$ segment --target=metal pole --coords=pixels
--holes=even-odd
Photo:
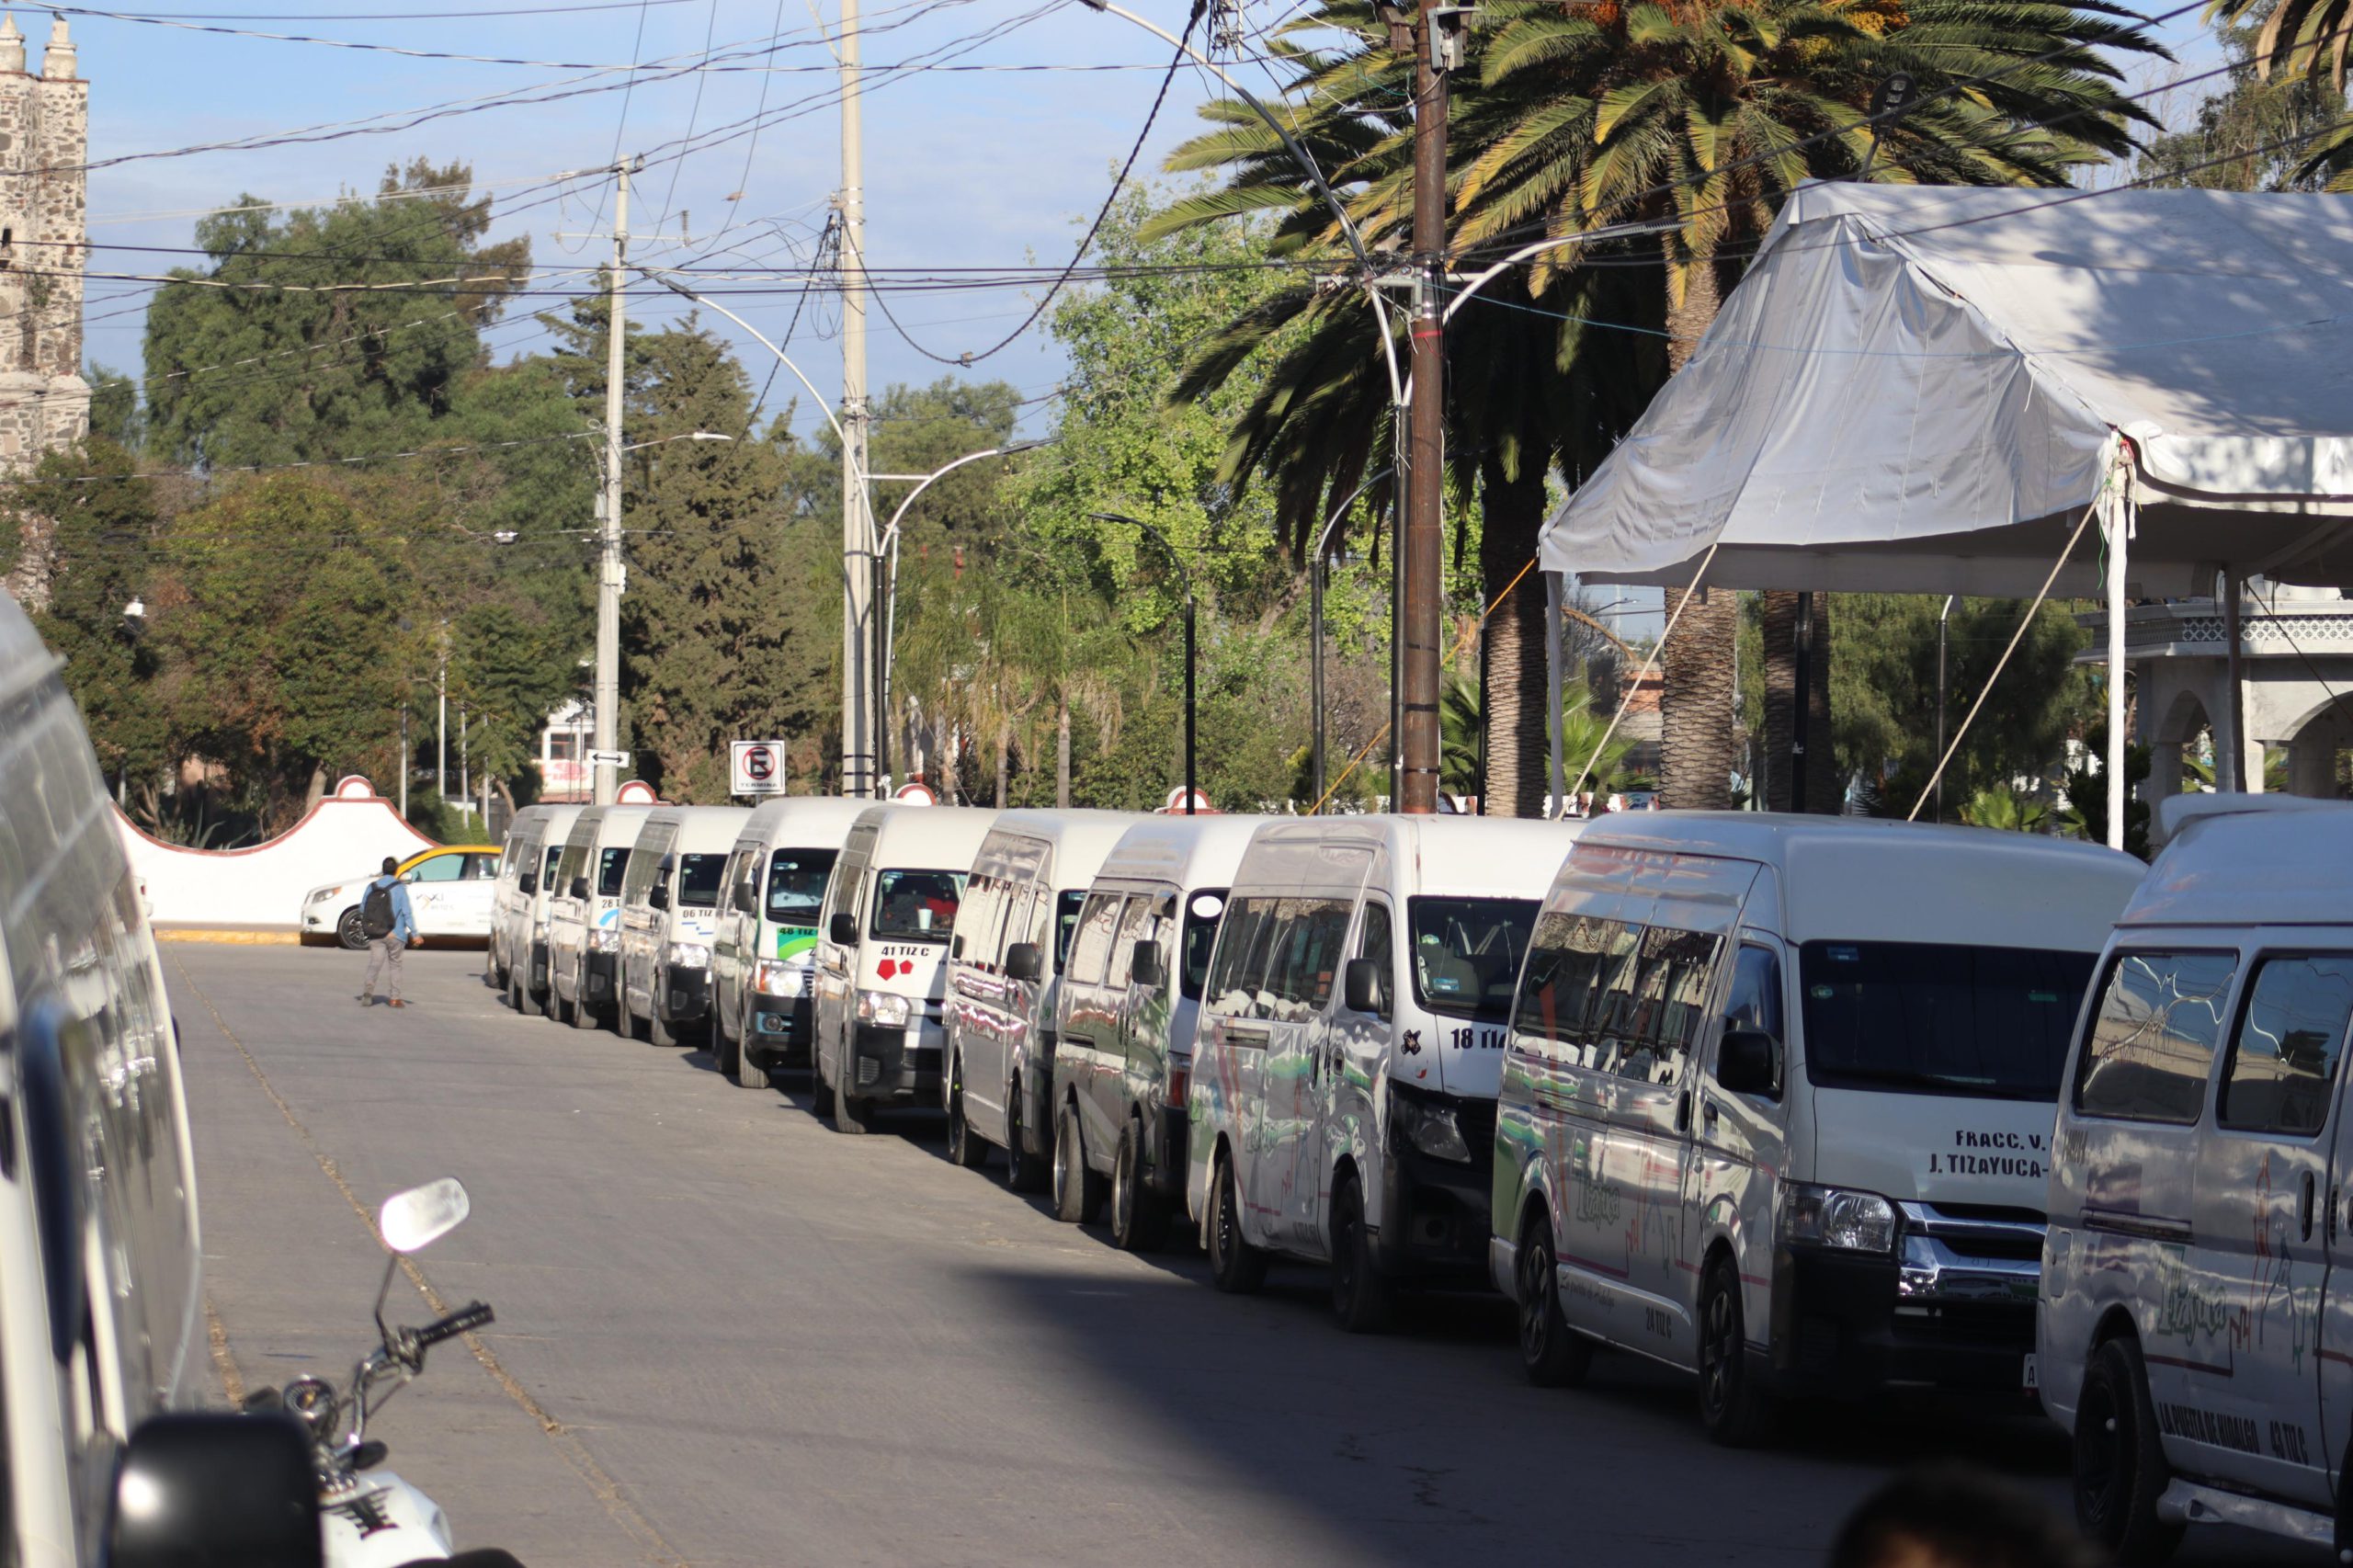
[[[409,741],[409,692],[405,679],[400,723],[399,807],[401,815],[405,820],[408,811],[408,778],[411,761]]]
[[[2250,782],[2246,765],[2242,641],[2242,576],[2234,570],[2226,568],[2223,573],[2223,624],[2226,645],[2226,678],[2228,682],[2229,766],[2226,773],[2218,764],[2216,775],[2222,788],[2243,792],[2260,791],[2262,781],[2259,770]]]
[[[1422,0],[1416,54],[1413,241],[1415,278],[1413,324],[1407,522],[1401,566],[1404,576],[1401,810],[1416,814],[1437,812],[1440,744],[1441,617],[1444,369],[1441,315],[1445,262],[1447,79],[1433,63],[1438,0]]]
[[[445,804],[447,801],[446,778],[446,736],[447,699],[446,682],[448,659],[447,627],[445,621],[441,628],[439,660],[437,672],[437,800]]]
[[[844,655],[842,794],[850,797],[867,796],[876,790],[870,720],[869,648],[876,555],[866,472],[869,421],[863,254],[861,71],[858,0],[843,0],[840,45],[842,187],[838,198],[842,224],[843,352],[842,412],[843,438]]]
[[[2128,540],[2131,530],[2131,501],[2117,494],[2109,501],[2109,571],[2106,587],[2108,616],[2107,641],[2109,688],[2107,696],[2108,744],[2104,766],[2107,771],[2107,843],[2112,849],[2122,850],[2125,838],[2125,704],[2126,585]]]
[[[1938,628],[1936,677],[1936,756],[1941,763],[1947,747],[1947,714],[1948,683],[1947,666],[1949,619],[1955,603],[1955,596],[1948,595],[1939,615]],[[1942,823],[1944,819],[1944,777],[1941,768],[1936,779],[1934,795],[1936,822]]]
[[[1311,672],[1312,744],[1311,781],[1313,802],[1322,802],[1326,789],[1324,744],[1325,724],[1324,704],[1324,584],[1325,564],[1320,553],[1311,564]]]
[[[1548,757],[1547,793],[1553,808],[1548,814],[1557,821],[1565,815],[1567,790],[1563,776],[1563,684],[1562,631],[1563,574],[1549,571],[1544,574],[1547,598],[1545,647],[1548,710]]]
[[[1195,601],[1188,572],[1185,614],[1185,812],[1188,817],[1196,814],[1197,765],[1196,740],[1196,659]]]
[[[1803,813],[1807,809],[1807,751],[1812,653],[1813,593],[1802,591],[1798,596],[1793,656],[1795,690],[1791,719],[1790,803],[1792,813]]]
[[[472,797],[470,761],[470,739],[469,712],[461,703],[460,711],[460,800],[466,800]]]
[[[596,660],[595,750],[609,754],[618,748],[619,681],[619,607],[623,574],[621,555],[621,498],[626,324],[624,282],[627,261],[627,210],[631,175],[636,160],[632,157],[618,164],[612,267],[608,276],[608,302],[605,455],[602,493],[602,546],[599,574]],[[593,796],[596,804],[611,805],[617,797],[618,769],[607,759],[595,764]]]

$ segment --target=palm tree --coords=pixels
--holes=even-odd
[[[1449,440],[1455,463],[1475,465],[1483,505],[1483,567],[1491,598],[1534,550],[1548,466],[1577,483],[1698,342],[1752,244],[1800,181],[1857,176],[1871,152],[1869,100],[1890,73],[1907,71],[1919,85],[1915,108],[1883,131],[1871,177],[1893,182],[2063,185],[2076,167],[2131,148],[2130,122],[2155,123],[2120,94],[2109,50],[2161,51],[2101,0],[2073,6],[1992,0],[1686,0],[1681,4],[1492,0],[1477,79],[1457,87],[1449,118],[1453,255],[1490,254],[1535,235],[1570,236],[1632,219],[1677,225],[1644,253],[1622,244],[1560,251],[1483,293],[1449,328]],[[1286,516],[1303,522],[1334,483],[1352,483],[1390,435],[1380,335],[1359,295],[1300,285],[1234,322],[1189,368],[1180,396],[1216,384],[1262,351],[1275,361],[1227,456],[1228,478],[1272,477]],[[1326,0],[1285,28],[1294,139],[1315,158],[1375,248],[1402,244],[1410,206],[1409,60],[1388,50],[1385,26],[1354,0]],[[1276,137],[1240,103],[1205,108],[1217,129],[1179,149],[1169,166],[1223,170],[1224,184],[1169,208],[1159,227],[1272,214],[1279,255],[1335,258],[1336,229]],[[1714,593],[1688,608],[1665,653],[1666,790],[1678,804],[1729,804],[1733,596]],[[1541,678],[1527,628],[1542,618],[1511,602],[1490,631],[1491,765],[1512,778],[1496,803],[1540,797],[1527,741],[1540,733]],[[1338,47],[1311,51],[1287,40],[1338,37]]]

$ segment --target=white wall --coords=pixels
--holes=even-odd
[[[117,820],[133,870],[143,879],[153,922],[159,926],[261,926],[297,927],[302,896],[318,885],[376,871],[385,855],[404,858],[435,844],[401,819],[392,802],[377,795],[366,778],[350,775],[286,835],[249,848],[221,851],[196,850],[166,844],[147,835],[118,812]]]

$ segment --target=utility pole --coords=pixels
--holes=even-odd
[[[623,576],[621,551],[622,465],[626,324],[624,292],[628,234],[627,222],[630,179],[637,159],[630,157],[618,164],[612,262],[608,277],[608,305],[605,454],[599,503],[602,547],[599,571],[595,683],[595,750],[607,755],[618,749],[619,680],[619,609]],[[594,802],[608,806],[616,801],[619,771],[608,760],[599,760],[594,766]]]
[[[843,0],[839,53],[842,96],[842,187],[836,200],[842,222],[843,353],[842,392],[844,612],[841,792],[848,798],[876,793],[870,686],[873,676],[870,650],[876,560],[866,467],[869,422],[863,260],[862,145],[858,0]]]
[[[1447,201],[1445,181],[1449,87],[1439,59],[1448,24],[1459,11],[1436,0],[1421,0],[1415,62],[1413,245],[1415,278],[1411,335],[1412,385],[1408,452],[1407,514],[1402,553],[1400,810],[1416,814],[1437,812],[1440,756],[1441,607],[1444,376],[1442,326]]]
[[[447,759],[447,672],[449,647],[446,619],[440,626],[438,664],[437,674],[437,801],[445,806],[448,799],[446,785]]]

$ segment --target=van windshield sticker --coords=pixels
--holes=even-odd
[[[1829,961],[1843,962],[1855,962],[1859,960],[1860,953],[1858,948],[1850,946],[1828,946],[1824,949],[1824,955]]]

